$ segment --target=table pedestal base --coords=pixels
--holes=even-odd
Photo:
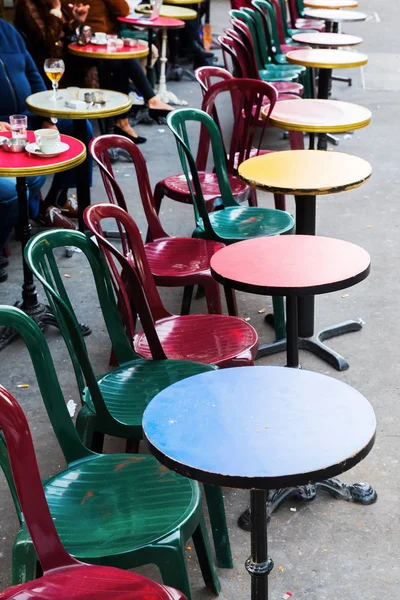
[[[362,320],[353,321],[349,320],[339,324],[330,326],[323,329],[311,337],[306,338],[298,337],[298,348],[310,351],[339,371],[343,371],[349,369],[349,364],[346,359],[323,343],[326,340],[341,335],[362,329]],[[263,357],[272,355],[287,350],[286,338],[272,343],[260,346],[257,353],[256,360]]]
[[[361,483],[347,484],[336,478],[332,478],[327,480],[305,486],[272,490],[268,492],[266,504],[266,517],[268,522],[272,515],[287,498],[294,497],[306,501],[310,501],[314,500],[319,490],[328,492],[335,498],[351,502],[367,505],[375,503],[377,499],[377,493],[371,485],[363,482]],[[238,524],[240,528],[246,531],[251,531],[252,519],[252,510],[248,507],[238,519]]]

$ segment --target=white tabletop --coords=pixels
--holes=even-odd
[[[109,90],[99,90],[88,88],[81,88],[79,94],[79,100],[84,100],[84,93],[99,91],[103,92],[106,102],[104,105],[94,105],[87,108],[73,109],[65,105],[66,100],[71,100],[69,92],[65,89],[60,89],[59,92],[60,99],[56,101],[52,100],[53,91],[45,91],[34,94],[28,97],[26,101],[27,106],[34,114],[45,117],[76,119],[85,119],[109,117],[123,113],[129,110],[131,106],[131,101],[128,95]]]

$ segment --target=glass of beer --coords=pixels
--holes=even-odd
[[[59,82],[63,75],[65,70],[65,65],[62,59],[49,58],[45,60],[44,66],[44,70],[47,76],[51,80],[52,84],[53,91],[52,100],[56,101],[60,98],[58,95],[58,86]]]

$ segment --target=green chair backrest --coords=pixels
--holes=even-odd
[[[85,381],[90,391],[98,417],[109,420],[113,419],[105,404],[94,374],[85,343],[76,316],[62,280],[54,254],[55,249],[66,246],[78,247],[85,255],[90,265],[95,282],[98,298],[108,334],[118,362],[121,365],[139,357],[133,350],[124,328],[116,300],[112,283],[106,262],[101,252],[95,243],[87,236],[80,232],[68,230],[50,230],[38,234],[29,241],[25,250],[25,258],[30,269],[43,285],[49,303],[58,322],[72,361],[81,396],[85,386]]]
[[[255,26],[259,51],[262,63],[264,68],[267,64],[272,62],[272,57],[275,49],[271,44],[270,34],[266,30],[267,26],[264,15],[255,7],[255,10],[248,7],[243,7],[242,10],[243,12],[248,14],[253,20]]]
[[[242,9],[234,9],[229,11],[230,17],[238,19],[244,22],[248,27],[250,31],[253,41],[257,64],[258,69],[260,70],[264,69],[267,62],[271,62],[267,55],[266,61],[263,59],[261,47],[262,47],[262,43],[260,39],[260,32],[258,32],[256,24],[253,15],[254,11],[251,9],[240,8]],[[264,50],[265,48],[265,43],[266,43],[264,38]]]
[[[304,5],[303,0],[296,0],[296,4],[298,13],[300,17],[303,16],[304,12]]]
[[[76,430],[67,408],[66,403],[59,382],[49,348],[43,334],[35,321],[18,308],[4,305],[0,307],[0,327],[7,326],[14,328],[22,338],[29,352],[41,394],[51,423],[67,463],[74,461],[93,454],[90,450],[83,445]]]
[[[280,5],[281,9],[282,19],[282,23],[284,31],[284,34],[285,38],[289,38],[290,36],[289,28],[288,23],[288,14],[287,10],[286,1],[284,0],[279,0]]]
[[[191,151],[186,125],[187,122],[198,122],[202,124],[199,144],[203,143],[202,136],[207,135],[211,144],[215,170],[221,194],[222,201],[224,208],[238,205],[233,195],[229,182],[225,154],[220,132],[217,125],[211,117],[200,109],[177,109],[167,115],[167,123],[175,137],[182,166],[190,192],[194,208],[196,223],[201,218],[205,230],[214,240],[216,235],[211,226],[202,190],[195,160]]]
[[[252,5],[256,7],[263,14],[265,27],[266,27],[269,34],[271,47],[274,54],[280,54],[282,53],[280,44],[278,28],[276,17],[275,9],[273,5],[267,0],[252,0]]]

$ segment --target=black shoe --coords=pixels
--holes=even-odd
[[[2,253],[0,253],[0,269],[4,269],[7,265],[8,267],[9,262],[8,258]]]
[[[119,127],[115,125],[114,128],[114,134],[120,135],[125,137],[132,141],[137,145],[145,143],[148,139],[140,136],[138,136],[134,137]]]
[[[170,112],[173,112],[173,108],[172,110],[166,109],[160,109],[148,108],[148,113],[151,118],[156,121],[161,118],[165,118]]]
[[[4,282],[8,279],[8,275],[5,269],[4,268],[0,268],[0,283],[3,282]]]

